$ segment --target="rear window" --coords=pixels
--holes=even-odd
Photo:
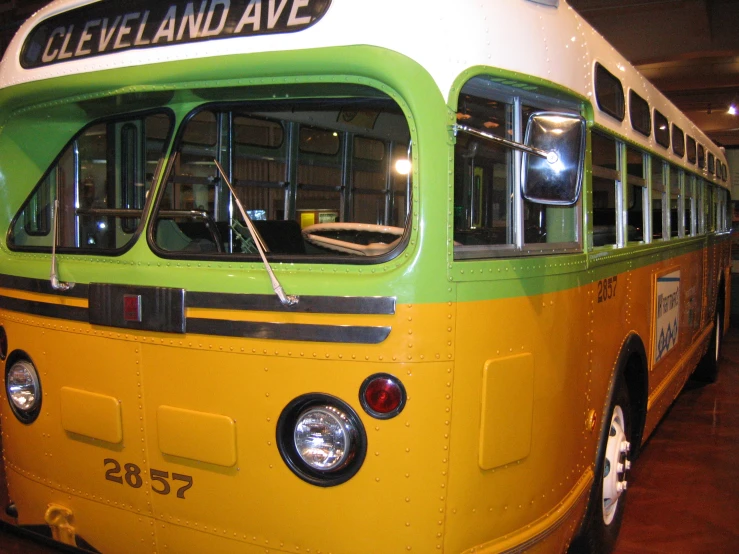
[[[353,255],[366,264],[370,256],[379,261],[400,251],[408,217],[412,179],[410,129],[401,107],[390,97],[368,87],[313,86],[309,98],[301,88],[299,98],[293,100],[292,87],[285,87],[284,94],[273,99],[237,101],[231,93],[220,104],[216,99],[193,111],[173,148],[175,154],[158,197],[152,221],[153,250],[164,258],[259,259],[255,240],[263,244],[273,259],[299,262],[336,261]],[[261,237],[253,237],[241,212],[242,207]],[[220,163],[234,192],[229,188],[214,160]]]

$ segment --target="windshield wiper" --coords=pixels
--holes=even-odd
[[[53,216],[52,245],[52,252],[51,265],[50,282],[53,290],[66,291],[74,287],[75,283],[71,282],[63,282],[58,279],[57,271],[56,250],[57,238],[59,201],[55,198],[52,218]]]
[[[217,168],[222,178],[228,187],[238,207],[261,258],[270,278],[273,290],[278,297],[282,305],[287,306],[293,306],[298,304],[299,300],[298,296],[285,294],[284,290],[274,273],[266,257],[265,252],[267,248],[261,236],[254,226],[250,218],[246,212],[235,191],[218,160],[214,159]]]

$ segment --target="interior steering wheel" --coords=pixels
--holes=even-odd
[[[404,228],[399,227],[360,223],[342,222],[321,223],[308,226],[302,230],[303,237],[309,242],[325,248],[345,253],[367,256],[380,255],[389,251],[395,247],[404,233]],[[362,244],[327,237],[315,234],[322,231],[344,231],[387,234],[399,237],[390,243],[378,242]]]

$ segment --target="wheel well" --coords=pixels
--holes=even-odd
[[[623,372],[629,394],[631,406],[631,420],[633,424],[632,447],[631,453],[632,459],[636,459],[639,453],[646,421],[648,394],[648,376],[646,351],[640,338],[636,335],[632,335],[627,341],[621,354],[619,370]]]

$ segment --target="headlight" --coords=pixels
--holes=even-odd
[[[352,477],[362,465],[366,452],[366,435],[360,419],[350,406],[337,398],[322,394],[308,394],[295,399],[283,410],[277,425],[277,441],[280,453],[288,466],[301,479],[318,486],[333,486],[344,482]]]
[[[38,374],[32,363],[26,360],[20,360],[11,365],[6,372],[6,391],[10,406],[17,418],[24,423],[30,423],[34,421],[40,412],[41,400],[41,388]]]
[[[346,415],[334,407],[327,405],[306,410],[298,417],[294,432],[294,441],[298,454],[305,463],[316,470],[329,471],[340,468],[352,449],[352,437],[356,432]]]

